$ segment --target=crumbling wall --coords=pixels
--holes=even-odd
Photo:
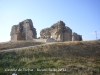
[[[25,20],[21,22],[20,21],[18,25],[13,25],[11,31],[10,35],[11,37],[11,41],[24,40],[33,40],[34,37],[36,39],[37,38],[37,34],[36,30],[33,26],[33,24],[31,19],[26,19],[28,20]]]

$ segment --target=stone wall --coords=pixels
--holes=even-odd
[[[37,36],[36,30],[33,26],[33,24],[31,19],[27,19],[25,20],[21,22],[20,21],[18,25],[13,25],[11,31],[10,35],[11,37],[11,41],[24,40],[32,40],[34,37],[36,40]]]
[[[76,34],[78,33],[73,32],[72,35],[72,41],[82,41],[82,35]]]
[[[26,40],[32,40],[36,42],[43,42],[48,41],[46,42],[63,41],[61,42],[68,41],[82,41],[82,35],[80,35],[74,32],[72,34],[72,28],[71,30],[68,26],[67,27],[63,21],[61,21],[61,20],[56,23],[55,22],[52,26],[51,24],[51,27],[42,29],[40,32],[40,36],[41,37],[37,38],[37,33],[35,28],[34,27],[31,19],[27,19],[25,20],[21,22],[20,21],[18,25],[13,25],[11,31],[10,36],[11,34],[11,41]]]
[[[72,36],[72,30],[68,27],[64,25],[66,24],[62,21],[58,21],[58,22],[54,24],[49,28],[42,29],[40,32],[40,37],[44,39],[51,38],[51,36],[54,40],[61,41],[71,41],[72,39],[71,40]]]
[[[33,39],[34,42],[46,42],[47,39]]]
[[[66,27],[66,32],[64,32],[63,36],[64,34],[64,41],[72,41],[72,31],[67,25]]]
[[[45,42],[58,42],[52,38],[48,38],[48,40],[47,38]]]

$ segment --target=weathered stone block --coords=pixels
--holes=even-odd
[[[64,25],[66,24],[62,21],[58,21],[58,22],[54,24],[49,28],[42,29],[40,33],[41,38],[48,39],[46,38],[51,38],[51,36],[54,40],[61,41],[71,41],[72,39],[72,30],[68,27]]]
[[[11,41],[20,40],[32,40],[34,37],[36,40],[37,36],[36,30],[33,26],[33,24],[31,19],[27,19],[25,20],[21,22],[20,21],[18,25],[16,25],[12,26],[12,27],[10,35],[11,37]]]
[[[78,33],[73,32],[72,35],[72,41],[82,41],[82,35],[76,34]]]

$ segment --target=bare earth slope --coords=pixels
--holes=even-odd
[[[8,51],[0,52],[0,75],[12,75],[10,74],[15,73],[19,75],[100,75],[100,41],[82,41],[78,42],[76,41],[74,42],[62,42],[44,45],[39,46],[31,47],[24,49]],[[17,70],[13,71],[15,70],[11,70],[15,68]],[[20,68],[20,72],[19,70]]]

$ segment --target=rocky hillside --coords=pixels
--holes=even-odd
[[[100,41],[84,41],[76,42],[78,41],[71,42],[72,41],[68,42],[61,42],[53,44],[46,45],[34,47],[34,48],[25,49],[21,50],[17,50],[1,52],[0,55],[0,75],[12,75],[10,74],[15,73],[19,75],[100,75]]]

